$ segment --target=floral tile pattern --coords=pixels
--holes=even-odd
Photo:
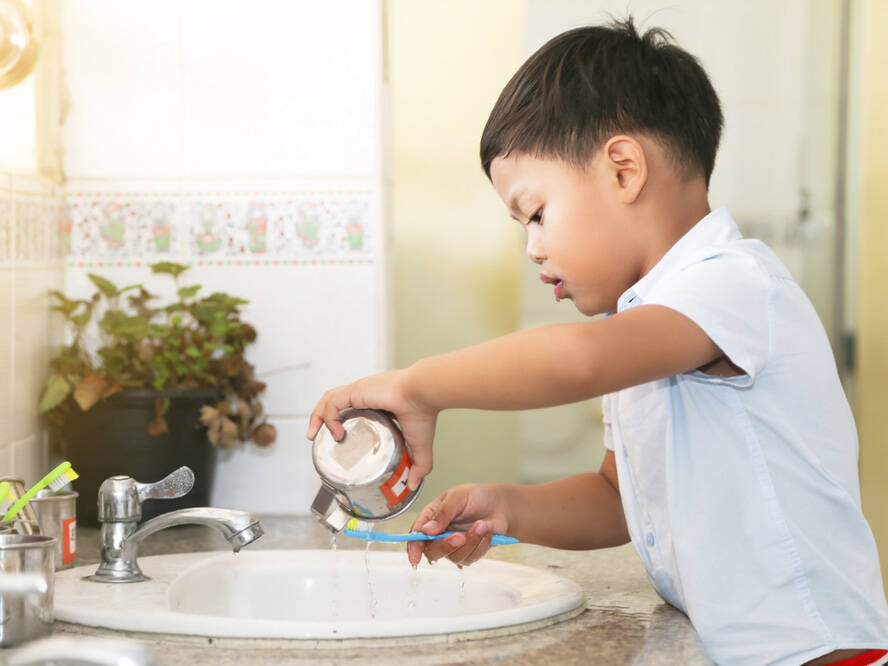
[[[11,218],[5,223],[0,222],[0,261],[13,261],[18,265],[59,265],[63,260],[65,252],[63,215],[64,211],[63,200],[57,188],[48,182],[35,178],[12,176],[12,195]]]
[[[372,238],[367,221],[370,200],[368,194],[346,193],[332,193],[325,195],[292,195],[280,197],[213,198],[196,196],[187,201],[184,214],[189,225],[190,252],[193,258],[269,257],[284,258],[346,256],[363,259],[371,256]]]
[[[75,195],[69,197],[63,228],[66,233],[62,238],[68,247],[69,257],[96,259],[127,259],[150,256],[158,259],[178,257],[178,200],[173,197],[144,197],[124,193],[120,194]]]
[[[372,195],[370,190],[343,189],[323,191],[294,189],[290,191],[206,191],[100,192],[80,191],[70,194],[62,225],[61,243],[67,247],[69,262],[148,262],[166,259],[210,264],[247,263],[303,263],[308,261],[330,263],[372,262],[376,250],[374,225],[370,223]]]

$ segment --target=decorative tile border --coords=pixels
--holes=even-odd
[[[376,249],[376,230],[371,215],[372,191],[356,189],[231,190],[227,191],[199,190],[176,192],[172,188],[152,191],[68,191],[66,212],[70,227],[69,263],[120,262],[149,262],[167,259],[217,265],[237,261],[250,265],[278,262],[305,263],[312,259],[338,264],[343,259],[365,263],[373,260]]]
[[[178,257],[178,203],[176,199],[161,196],[146,198],[138,198],[123,193],[110,195],[68,196],[66,216],[70,229],[70,242],[69,257],[96,259],[121,259],[150,256],[160,260]]]
[[[47,181],[37,177],[12,175],[9,196],[12,204],[6,207],[6,220],[0,218],[0,263],[28,266],[61,265],[67,252],[63,198],[58,187]]]

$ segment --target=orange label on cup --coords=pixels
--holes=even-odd
[[[402,452],[402,456],[398,466],[393,473],[390,478],[380,485],[380,489],[385,497],[389,508],[393,508],[405,498],[409,493],[409,489],[407,486],[407,480],[409,473],[411,460],[405,446]]]
[[[68,564],[74,561],[76,556],[76,516],[62,520],[62,564]]]

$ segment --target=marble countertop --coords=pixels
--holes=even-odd
[[[392,663],[399,658],[409,659],[412,666],[430,666],[442,664],[481,664],[507,662],[525,665],[547,665],[628,664],[649,666],[682,664],[686,666],[711,665],[687,617],[663,602],[648,583],[641,563],[631,544],[599,551],[562,551],[524,544],[493,549],[487,557],[551,570],[578,583],[588,599],[584,613],[561,623],[515,635],[416,645],[411,644],[350,647],[330,641],[321,646],[294,641],[271,646],[261,641],[227,641],[225,646],[214,645],[212,639],[142,635],[130,637],[149,641],[157,664],[219,665],[250,664],[338,664],[371,665]],[[331,544],[331,534],[308,516],[271,516],[262,518],[265,535],[249,547],[265,549],[328,548]],[[196,526],[182,526],[151,535],[140,547],[140,556],[179,552],[229,550],[227,542],[214,530]],[[78,525],[76,566],[99,562],[99,532],[96,528]],[[57,622],[53,630],[56,635],[120,636],[120,633]],[[390,531],[406,531],[413,517],[406,515],[392,521]],[[338,548],[364,548],[363,542],[340,536],[337,541]],[[403,550],[403,546],[376,543],[374,549]],[[402,657],[393,656],[399,651],[408,652]]]

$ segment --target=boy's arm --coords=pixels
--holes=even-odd
[[[407,484],[413,490],[432,468],[432,445],[438,412],[446,408],[509,409],[538,408],[574,402],[697,368],[724,355],[700,327],[683,315],[665,306],[643,305],[606,318],[580,323],[552,325],[522,330],[478,345],[421,360],[406,369],[373,375],[326,392],[312,412],[306,436],[312,440],[322,425],[326,425],[337,440],[344,436],[339,413],[347,408],[371,408],[389,410],[398,418],[414,460]]]
[[[629,538],[616,478],[616,469],[613,451],[607,451],[600,472],[579,474],[543,484],[510,486],[509,498],[512,521],[509,534],[525,542],[556,548],[582,550],[611,547],[627,543]]]
[[[424,553],[431,562],[446,556],[457,564],[468,565],[479,559],[488,551],[491,533],[497,532],[518,538],[523,542],[563,549],[594,549],[620,545],[630,541],[619,493],[613,451],[607,451],[599,472],[580,474],[544,484],[530,485],[504,484],[458,486],[446,492],[428,504],[419,515],[411,529],[436,534],[452,529],[461,531],[443,540],[408,543],[408,558],[412,564],[417,564]]]
[[[721,357],[722,353],[703,330],[687,317],[665,306],[650,305],[636,307],[616,315],[588,322],[552,325],[522,330],[475,346],[420,360],[408,369],[407,379],[410,393],[420,402],[436,410],[454,407],[486,409],[524,409],[546,407],[578,401],[694,369]]]

